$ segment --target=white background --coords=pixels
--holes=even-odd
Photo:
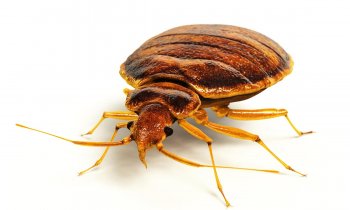
[[[98,158],[103,149],[76,146],[48,136],[16,127],[14,123],[21,123],[75,139],[81,139],[79,134],[87,131],[99,118],[103,111],[125,110],[122,89],[127,86],[118,73],[120,64],[139,46],[147,39],[165,30],[180,25],[200,23],[216,23],[242,26],[261,32],[278,42],[295,60],[294,72],[284,80],[254,98],[231,106],[242,108],[261,108],[268,107],[287,108],[294,123],[302,130],[313,130],[317,133],[298,138],[283,118],[251,122],[216,119],[214,115],[209,116],[216,122],[242,128],[258,134],[279,156],[296,169],[308,174],[306,178],[288,172],[264,150],[255,143],[229,138],[204,129],[215,140],[214,153],[217,163],[237,166],[279,169],[284,175],[220,169],[219,174],[227,197],[233,205],[232,209],[300,209],[349,209],[349,166],[348,162],[350,145],[349,132],[349,46],[350,6],[346,0],[280,1],[130,1],[82,1],[13,0],[0,2],[0,88],[1,92],[0,189],[1,194],[0,209],[190,209],[226,209],[222,198],[216,187],[212,170],[194,168],[174,162],[152,149],[147,155],[148,167],[147,171],[138,159],[135,144],[112,149],[101,166],[81,177],[77,177],[77,172],[89,166]],[[192,160],[209,163],[209,155],[205,144],[195,139],[174,125],[175,133],[164,143],[168,149]],[[116,121],[108,120],[88,139],[107,140],[112,133]],[[123,131],[120,136],[127,135],[127,131]]]

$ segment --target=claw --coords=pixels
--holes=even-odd
[[[313,131],[309,131],[305,132],[300,132],[300,136],[303,135],[307,134],[311,134],[315,132]]]

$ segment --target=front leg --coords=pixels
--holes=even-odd
[[[99,159],[91,166],[88,168],[84,170],[79,172],[79,176],[84,174],[93,168],[94,168],[100,165],[104,159],[106,157],[107,153],[108,152],[110,147],[106,147],[103,153]],[[117,133],[118,132],[120,128],[124,128],[127,127],[127,123],[118,123],[116,126],[115,130],[110,140],[110,142],[113,142],[114,138],[116,137]]]
[[[138,115],[136,113],[128,111],[118,111],[114,112],[104,112],[102,116],[96,125],[90,130],[87,133],[83,134],[82,135],[82,136],[87,135],[91,135],[103,121],[107,118],[117,119],[122,120],[128,120],[133,121],[137,119],[138,117]]]

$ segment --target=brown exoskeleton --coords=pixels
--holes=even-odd
[[[135,141],[137,146],[140,160],[147,168],[146,159],[146,152],[154,146],[163,154],[179,162],[196,167],[209,167],[213,168],[217,185],[227,205],[230,205],[223,192],[216,168],[227,168],[251,170],[276,173],[279,171],[221,166],[216,166],[212,150],[212,139],[198,128],[188,122],[186,118],[193,118],[197,123],[217,132],[236,138],[256,142],[266,150],[287,169],[304,176],[283,161],[265,145],[259,136],[244,130],[214,123],[209,120],[205,108],[209,108],[216,113],[218,117],[227,117],[238,120],[260,120],[284,116],[298,135],[302,135],[310,132],[301,132],[291,122],[285,109],[269,109],[247,110],[230,109],[228,105],[233,102],[245,100],[256,95],[281,80],[292,71],[293,62],[290,56],[275,42],[263,35],[253,31],[239,27],[220,25],[190,25],[171,29],[147,41],[129,57],[121,66],[120,74],[135,90],[126,90],[126,106],[129,111],[105,112],[100,121],[86,134],[92,134],[104,119],[109,118],[127,121],[118,124],[110,141],[106,142],[75,141],[17,124],[19,126],[48,134],[79,145],[106,147],[105,151],[95,164],[79,174],[83,174],[92,168],[100,164],[106,155],[110,146],[119,146]],[[207,143],[211,159],[211,164],[205,165],[188,160],[168,151],[164,147],[162,142],[173,133],[171,126],[175,121],[191,135]],[[118,141],[114,141],[119,128],[130,128],[130,135]]]

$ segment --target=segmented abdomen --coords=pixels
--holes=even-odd
[[[246,29],[234,26],[216,25],[190,25],[175,28],[167,31],[147,41],[129,57],[123,65],[120,72],[124,79],[130,84],[135,87],[151,82],[158,79],[167,80],[176,80],[184,82],[194,89],[197,93],[206,98],[221,98],[252,93],[268,87],[283,79],[283,77],[291,72],[291,67],[292,61],[286,52],[276,43],[262,34]]]

